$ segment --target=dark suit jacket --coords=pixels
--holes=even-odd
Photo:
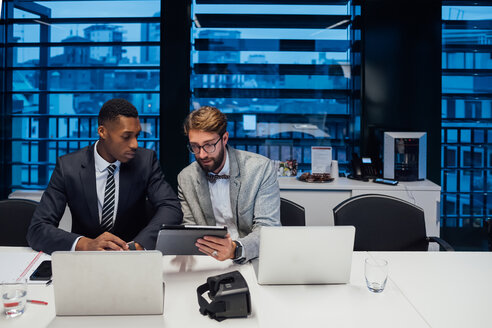
[[[27,235],[27,241],[32,248],[50,254],[54,251],[61,250],[70,250],[74,242],[78,236],[94,238],[104,232],[101,228],[99,219],[95,175],[94,152],[94,144],[73,153],[62,156],[58,160],[48,186],[42,197],[39,205],[34,213]],[[182,212],[176,194],[165,180],[158,161],[155,152],[147,149],[138,148],[136,155],[132,160],[120,165],[118,208],[113,233],[127,242],[134,240],[147,249],[155,249],[157,234],[162,224],[182,224]],[[72,216],[72,233],[57,228],[65,209],[67,202]],[[155,210],[154,216],[150,215],[146,209],[146,196]]]

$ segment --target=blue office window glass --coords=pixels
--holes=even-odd
[[[446,183],[445,187],[447,191],[452,192],[457,192],[458,171],[452,170],[447,170],[449,171],[444,171],[445,178]]]
[[[226,113],[229,123],[230,144],[234,147],[254,151],[275,160],[297,159],[300,170],[310,170],[310,147],[316,145],[333,146],[333,159],[338,159],[342,169],[347,166],[354,142],[359,135],[360,127],[356,81],[360,80],[359,51],[353,51],[352,44],[361,37],[350,23],[359,7],[349,2],[319,2],[323,5],[306,5],[301,1],[278,4],[274,1],[259,4],[246,2],[232,5],[227,1],[218,1],[211,4],[193,3],[190,17],[193,21],[192,32],[191,66],[190,87],[192,91],[191,110],[204,105],[214,106]],[[243,129],[243,115],[256,115],[256,127],[252,129]],[[272,15],[272,19],[267,23],[261,20],[264,15]],[[234,15],[242,15],[241,22],[234,22]],[[304,15],[313,15],[313,20],[306,20]],[[315,24],[316,19],[322,19],[323,25]]]
[[[457,161],[458,151],[458,147],[450,146],[448,146],[444,148],[444,166],[447,167],[457,167],[458,159]]]
[[[12,142],[12,178],[11,185],[12,189],[33,188],[44,188],[48,182],[57,157],[92,144],[97,140],[97,115],[103,103],[112,98],[124,98],[132,102],[139,111],[142,127],[139,145],[158,151],[159,136],[160,48],[160,0],[122,1],[116,6],[114,1],[46,1],[34,2],[34,6],[26,6],[13,1],[6,2],[6,13],[13,13],[13,17],[6,17],[6,33],[1,34],[8,40],[7,49],[12,55],[6,59],[8,84],[5,89],[9,92],[6,102],[11,118],[12,134],[8,137]]]
[[[465,143],[471,143],[471,130],[469,129],[461,129],[461,136],[460,141],[462,144]]]
[[[456,226],[457,221],[460,227],[483,227],[484,213],[490,213],[490,202],[485,200],[488,196],[490,174],[488,169],[492,162],[491,145],[492,139],[492,96],[492,59],[489,38],[492,28],[490,21],[492,14],[492,8],[483,1],[465,2],[443,1],[442,16],[442,128],[446,133],[447,140],[442,144],[443,153],[442,168],[448,178],[452,175],[451,171],[456,170],[456,183],[443,183],[442,194],[443,202],[451,197],[456,198],[457,212],[452,215],[443,210],[441,217],[444,226]],[[458,185],[460,194],[454,194]],[[453,149],[449,147],[450,143],[457,146]]]
[[[490,220],[490,217],[492,217],[492,193],[491,195],[490,193],[486,195],[486,214]]]
[[[476,216],[480,216],[484,215],[484,210],[486,199],[484,194],[482,193],[472,193],[471,195],[471,199],[470,210],[472,215]]]
[[[461,214],[465,217],[469,217],[472,213],[472,208],[470,202],[471,199],[470,194],[466,194],[462,193],[463,194],[459,194],[460,208],[460,214]],[[463,220],[464,225],[469,225],[470,221],[468,220]]]
[[[473,132],[473,142],[477,144],[483,144],[485,141],[485,130],[483,129],[475,129]]]
[[[484,1],[465,2],[443,1],[442,16],[442,129],[447,131],[447,142],[442,144],[442,148],[446,154],[443,159],[442,170],[446,173],[447,183],[443,183],[441,195],[450,210],[441,212],[441,221],[446,227],[484,228],[484,215],[490,209],[491,203],[485,200],[488,188],[489,174],[487,169],[490,165],[491,131],[491,110],[492,72],[492,57],[487,35],[492,31],[490,20],[492,16],[492,7],[481,5]],[[454,199],[456,204],[455,212],[452,210],[449,199]],[[449,152],[455,152],[455,161],[449,161],[453,157]],[[456,148],[449,150],[449,142]],[[460,170],[454,172],[456,165]]]
[[[458,133],[457,129],[447,129],[447,142],[450,143],[457,143],[458,141]]]
[[[486,178],[485,171],[479,170],[473,170],[472,172],[471,170],[472,180],[472,185],[470,190],[473,191],[485,191],[485,180]]]
[[[17,68],[44,67],[44,63],[40,60],[42,53],[47,53],[49,49],[49,58],[45,64],[53,68],[70,66],[75,67],[86,66],[92,68],[96,66],[100,66],[128,68],[135,68],[135,65],[153,66],[158,68],[159,60],[159,47],[153,45],[131,46],[98,46],[87,44],[78,45],[72,41],[66,41],[72,44],[61,47],[54,46],[48,49],[30,46],[25,46],[19,43],[15,46],[21,47],[16,52],[13,58],[12,66]],[[151,42],[148,44],[155,44],[158,42]],[[87,43],[91,41],[79,41]]]
[[[469,192],[472,190],[473,186],[473,182],[472,173],[473,171],[466,170],[462,170],[461,172],[460,170],[459,180],[460,178],[460,190],[458,191],[465,192]]]
[[[489,194],[492,190],[492,170],[487,170],[486,179],[486,190]]]
[[[456,205],[456,194],[446,194],[446,195],[443,199],[443,207],[444,207],[442,212],[450,216],[455,215],[457,214]]]

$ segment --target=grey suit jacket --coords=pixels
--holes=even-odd
[[[230,199],[233,218],[238,228],[239,240],[242,243],[246,262],[258,256],[259,248],[259,234],[261,226],[280,226],[280,202],[279,185],[277,179],[277,173],[269,159],[260,155],[227,147],[230,166]],[[207,180],[204,172],[196,161],[180,172],[178,176],[178,196],[184,216],[183,220],[184,224],[216,225]]]

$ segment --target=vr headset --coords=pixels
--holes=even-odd
[[[197,294],[200,307],[200,313],[220,322],[228,318],[247,317],[251,312],[251,305],[249,288],[244,278],[239,271],[234,271],[228,273],[207,278],[207,282],[197,288]],[[205,291],[209,291],[208,295],[211,301],[210,303],[202,296]]]

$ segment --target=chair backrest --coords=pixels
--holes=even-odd
[[[286,199],[281,198],[280,211],[280,218],[282,226],[305,226],[305,209],[301,206],[296,203]]]
[[[354,250],[359,251],[407,251],[414,250],[427,251],[428,243],[426,236],[424,213],[421,208],[403,200],[393,197],[385,195],[373,194],[367,194],[353,197],[342,202],[333,209],[335,225],[353,225],[356,229]]]
[[[0,246],[29,246],[26,237],[27,232],[34,212],[39,202],[23,199],[8,199],[0,201]]]

